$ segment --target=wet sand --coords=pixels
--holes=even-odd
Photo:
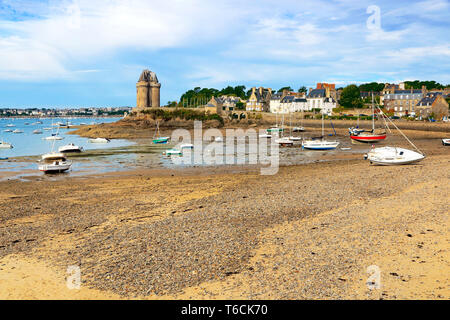
[[[428,158],[416,165],[393,167],[371,166],[359,156],[351,159],[284,167],[275,176],[261,176],[256,168],[236,167],[193,168],[180,170],[164,169],[146,169],[52,180],[37,177],[24,181],[0,181],[0,299],[220,299],[449,299],[449,255],[448,192],[450,185],[450,150],[434,140],[420,139],[420,133],[416,133],[418,146],[424,150]],[[75,264],[81,268],[81,290],[69,290],[66,285],[67,267]],[[376,265],[381,272],[381,288],[372,290],[367,287],[367,267]]]

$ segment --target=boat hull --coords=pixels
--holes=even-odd
[[[369,143],[373,143],[378,142],[383,140],[387,138],[386,134],[381,134],[383,135],[351,135],[350,138],[355,141]]]
[[[450,146],[450,139],[442,139],[442,144],[445,146]]]
[[[387,166],[400,165],[404,165],[416,163],[424,159],[425,157],[424,155],[414,151],[402,148],[390,147],[385,147],[381,148],[377,148],[373,149],[366,155],[366,159],[369,160],[370,164],[377,165]]]
[[[315,142],[317,141],[306,141],[302,144],[302,148],[304,149],[311,150],[332,150],[336,149],[339,145],[340,143],[336,141],[336,142],[321,141]]]

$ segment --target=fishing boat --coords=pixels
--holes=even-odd
[[[42,164],[38,166],[39,170],[45,173],[61,173],[70,170],[72,163],[73,162],[62,161],[58,160],[53,162],[49,164]]]
[[[445,146],[450,146],[450,139],[442,139],[442,144]]]
[[[398,147],[386,146],[387,147],[374,148],[372,145],[372,149],[364,156],[365,159],[370,161],[370,164],[389,166],[392,165],[402,165],[415,163],[423,160],[425,156],[408,138],[395,124],[392,120],[388,118],[388,119],[392,124],[403,136],[417,151],[413,151],[408,149]],[[378,107],[380,114],[384,114]]]
[[[109,143],[110,141],[109,139],[105,138],[96,138],[94,139],[92,138],[88,140],[91,143]]]
[[[0,149],[12,149],[13,147],[13,145],[9,143],[2,141],[0,141]]]
[[[159,122],[158,120],[157,125],[155,131],[155,133],[153,137],[153,143],[156,144],[167,144],[170,138],[171,137],[161,137],[160,134],[159,126]]]
[[[335,149],[339,146],[340,142],[336,141],[328,141],[324,139],[324,115],[322,112],[322,136],[317,139],[305,140],[302,143],[302,147],[303,149],[314,150],[331,150]]]
[[[386,131],[375,132],[375,114],[374,101],[373,92],[372,94],[372,129],[371,131],[367,131],[365,130],[361,131],[361,129],[357,128],[351,128],[349,129],[350,133],[350,138],[354,141],[366,143],[375,143],[383,140],[386,139],[387,135],[386,136]],[[359,115],[358,118],[359,120]]]
[[[59,147],[58,151],[65,154],[66,153],[79,153],[83,152],[83,147],[81,147],[77,146],[72,143],[69,144],[64,146]]]

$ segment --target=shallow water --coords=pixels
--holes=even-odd
[[[66,119],[58,118],[54,119],[40,119],[44,124],[34,124],[39,119],[0,119],[0,139],[13,145],[14,149],[0,149],[0,158],[9,157],[7,158],[40,155],[52,151],[52,147],[55,151],[61,146],[71,143],[82,147],[86,150],[99,149],[104,149],[131,145],[132,143],[126,140],[113,140],[107,144],[95,144],[89,143],[87,138],[83,138],[75,135],[68,135],[67,131],[72,131],[75,129],[60,129],[51,125],[60,122],[66,123]],[[92,124],[107,123],[118,121],[120,118],[78,118],[69,120],[72,125],[79,125],[82,123]],[[51,141],[43,140],[43,138],[53,135],[57,133],[65,139],[57,141]],[[22,133],[4,132],[9,129],[13,131],[18,129],[24,132]],[[32,134],[35,129],[41,130],[43,134]],[[52,128],[52,130],[44,130],[44,128]],[[14,125],[14,127],[8,127],[8,125]]]

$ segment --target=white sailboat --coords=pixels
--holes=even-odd
[[[391,123],[403,136],[417,151],[413,151],[408,149],[396,147],[386,146],[388,147],[373,148],[365,155],[365,159],[369,160],[371,164],[388,166],[393,165],[402,165],[415,163],[423,160],[425,156],[406,136],[395,124],[390,118],[386,117]],[[384,114],[378,107],[380,114]]]
[[[294,143],[295,142],[288,137],[284,137],[283,135],[284,129],[284,115],[283,113],[282,119],[281,132],[280,130],[282,137],[275,140],[275,143],[279,144],[280,146],[284,146],[288,147],[289,146],[293,146]]]
[[[335,149],[339,146],[340,142],[336,141],[328,141],[324,139],[324,115],[322,111],[322,135],[320,139],[303,140],[302,144],[302,148],[304,149],[315,150],[331,150]]]
[[[12,149],[13,147],[13,145],[9,143],[5,142],[3,141],[4,140],[0,141],[0,149]]]
[[[65,154],[66,153],[79,153],[83,152],[83,147],[80,147],[72,143],[69,144],[64,146],[59,147],[58,151]]]
[[[41,164],[38,166],[39,170],[45,173],[61,173],[70,170],[72,163],[72,162],[63,161],[57,160],[59,161],[54,161],[51,163],[47,163]]]

